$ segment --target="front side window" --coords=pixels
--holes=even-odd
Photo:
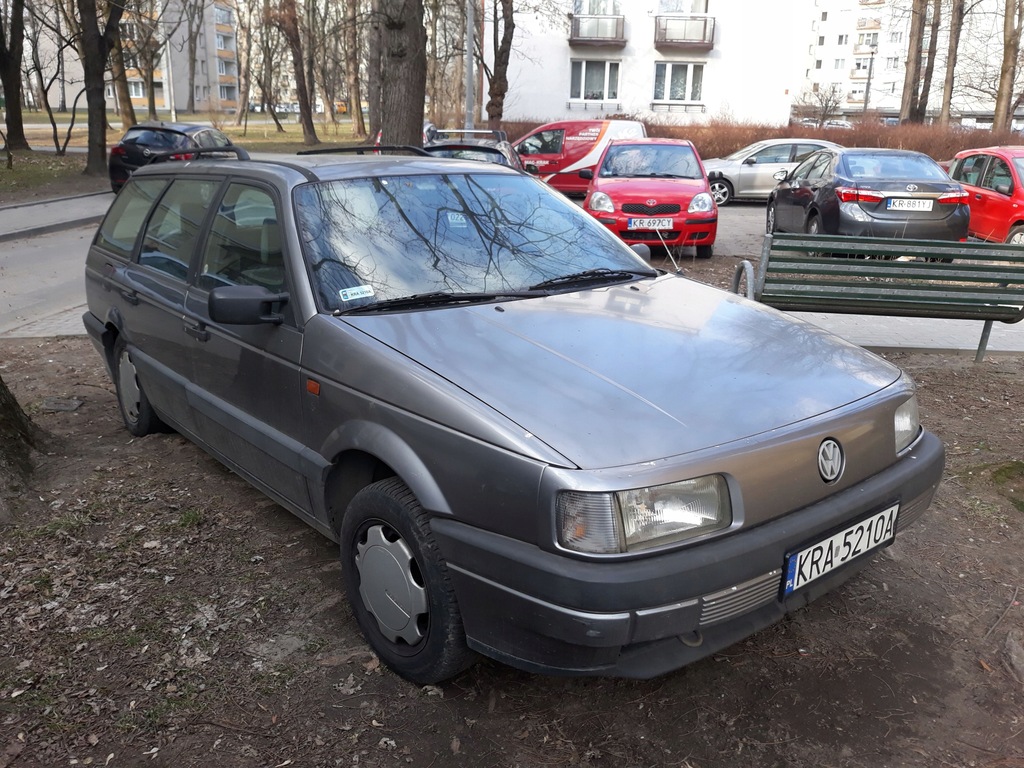
[[[1013,188],[1013,180],[1009,165],[1005,161],[1000,158],[993,157],[988,169],[983,178],[981,186],[997,192],[997,188],[1003,188],[998,191],[1003,194],[1009,194]]]
[[[276,291],[282,290],[285,279],[279,219],[273,197],[264,189],[234,182],[226,191],[215,216],[207,242],[197,283],[201,288],[208,289],[226,285],[257,285]]]
[[[421,294],[457,295],[523,291],[548,279],[594,269],[647,270],[622,243],[576,204],[551,194],[542,182],[526,176],[477,172],[470,175],[448,174],[363,178],[305,184],[293,192],[299,237],[314,293],[322,312],[345,311]]]
[[[609,100],[618,98],[618,85],[619,63],[607,61],[573,61],[571,65],[571,75],[570,98],[588,100]]]
[[[526,138],[515,147],[518,152],[525,155],[548,154],[561,154],[565,135],[564,129],[552,129],[538,132]]]
[[[757,164],[774,163],[785,163],[790,162],[793,144],[777,144],[762,149],[750,156]]]
[[[700,101],[702,97],[703,65],[699,64],[668,62],[657,62],[655,72],[654,100],[659,101]]]
[[[182,281],[186,279],[202,223],[219,182],[182,179],[174,181],[160,200],[146,227],[139,256],[139,263],[165,273]]]

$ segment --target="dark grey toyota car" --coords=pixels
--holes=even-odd
[[[173,427],[340,546],[343,579],[352,610],[373,651],[397,672],[418,684],[443,680],[461,672],[480,653],[532,672],[648,677],[662,674],[715,652],[778,620],[846,580],[925,512],[940,480],[945,456],[941,441],[921,427],[913,382],[895,366],[814,326],[726,292],[655,269],[579,208],[536,179],[501,165],[423,157],[306,155],[248,161],[199,159],[139,168],[115,200],[87,252],[85,327],[110,371],[126,427],[135,436]]]

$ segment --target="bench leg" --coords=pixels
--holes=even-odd
[[[987,346],[993,321],[991,320],[984,321],[985,322],[975,359],[975,363],[979,363],[983,361]]]

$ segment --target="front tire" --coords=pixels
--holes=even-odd
[[[152,407],[138,377],[136,368],[123,336],[119,336],[113,347],[113,362],[112,369],[118,403],[125,426],[131,434],[139,437],[158,432],[165,431],[166,427]]]
[[[371,484],[359,492],[348,506],[340,531],[342,569],[347,593],[354,615],[367,641],[380,658],[399,675],[417,684],[432,684],[451,678],[470,666],[477,657],[467,646],[460,612],[448,570],[430,529],[428,517],[408,487],[396,477]]]
[[[726,179],[718,178],[710,181],[710,191],[716,203],[719,207],[727,205],[733,199],[734,193],[732,185]]]
[[[774,200],[768,202],[766,213],[766,234],[775,234],[777,225],[776,220],[776,204]]]
[[[713,255],[713,245],[698,245],[695,247],[696,253],[696,257],[700,259],[710,259]]]
[[[1007,237],[1004,243],[1019,246],[1024,246],[1024,225],[1016,225],[1010,229]]]

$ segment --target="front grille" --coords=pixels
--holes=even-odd
[[[776,569],[754,579],[702,597],[701,606],[700,626],[706,626],[724,621],[737,616],[745,614],[778,599],[781,581],[782,569]]]
[[[668,203],[651,206],[638,203],[626,203],[622,205],[623,213],[646,215],[659,215],[679,213],[681,209],[681,205]]]
[[[679,231],[649,231],[627,230],[622,230],[622,235],[630,241],[646,241],[661,242],[661,240],[670,241],[677,239],[679,236]]]

